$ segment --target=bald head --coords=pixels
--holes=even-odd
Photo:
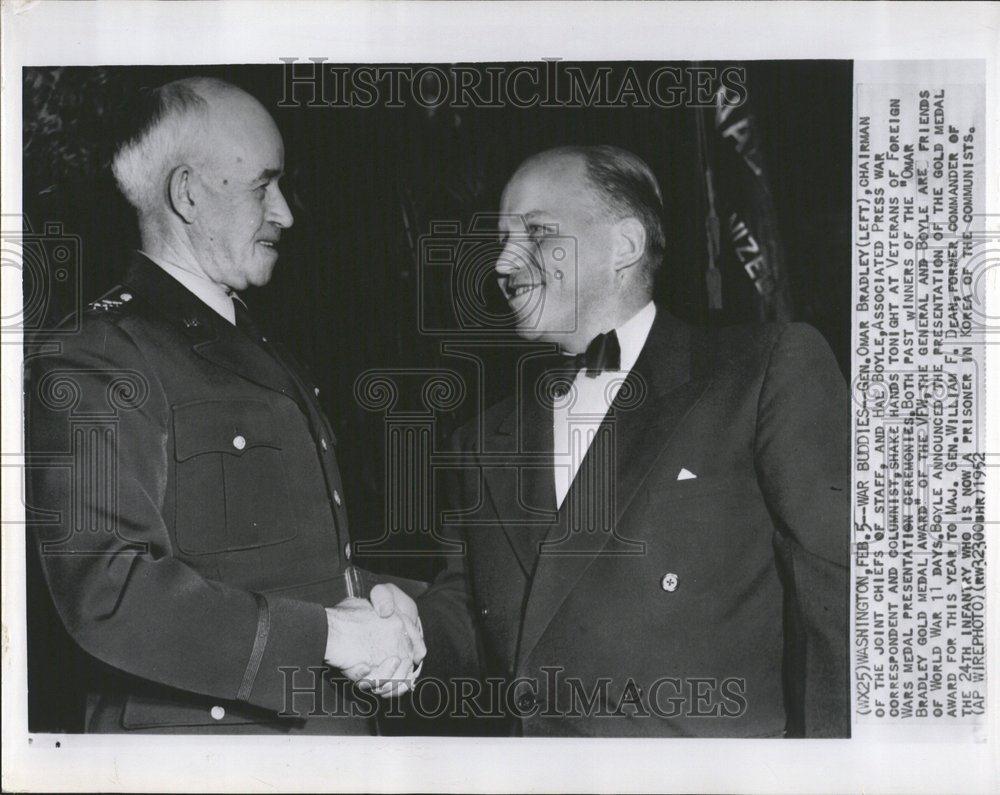
[[[515,175],[532,171],[578,179],[581,188],[586,190],[595,212],[615,220],[630,216],[637,218],[642,224],[646,233],[645,269],[651,276],[659,267],[665,253],[665,236],[663,222],[663,204],[661,190],[652,169],[638,156],[626,150],[610,145],[591,146],[564,146],[543,151],[530,157],[522,163]]]
[[[259,102],[243,90],[217,79],[196,77],[167,84],[149,93],[138,129],[116,153],[112,169],[124,194],[137,210],[144,252],[204,277],[231,291],[267,284],[278,258],[278,245],[282,231],[292,225],[292,215],[278,184],[284,168],[284,145],[273,119]]]
[[[616,147],[565,147],[544,151],[525,160],[510,179],[502,195],[499,228],[504,245],[495,267],[499,285],[506,295],[522,336],[556,342],[571,352],[582,350],[595,335],[614,328],[651,300],[652,275],[662,258],[663,236],[658,187],[650,169],[637,157]]]
[[[172,169],[182,163],[201,164],[218,152],[216,144],[221,136],[234,136],[241,128],[265,129],[277,136],[277,130],[272,119],[260,103],[245,91],[225,81],[207,77],[193,77],[169,83],[145,93],[135,116],[135,130],[118,148],[112,162],[113,173],[123,194],[142,216],[152,215],[166,208],[167,196],[166,186]]]

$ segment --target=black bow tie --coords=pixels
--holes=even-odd
[[[606,371],[616,371],[620,369],[620,346],[615,329],[597,336],[592,340],[585,351],[574,356],[574,366],[577,371],[586,367],[587,377],[594,378]]]

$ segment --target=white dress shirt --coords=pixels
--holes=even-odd
[[[554,440],[553,465],[557,509],[561,506],[597,431],[624,381],[641,353],[656,315],[656,305],[652,301],[616,330],[621,352],[619,371],[604,372],[592,378],[587,376],[585,368],[578,371],[568,394],[556,403],[553,414],[553,436]]]
[[[144,252],[140,252],[181,284],[232,325],[236,325],[236,316],[233,301],[235,293],[224,287],[197,273]]]

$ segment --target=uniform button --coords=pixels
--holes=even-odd
[[[240,435],[236,435],[232,441],[233,446],[238,450],[243,450],[246,446],[246,440],[244,436]]]
[[[124,292],[120,294],[120,298],[123,302],[127,302],[131,301],[133,297],[131,293]]]
[[[268,341],[267,337],[266,336],[262,336],[261,338],[262,342],[267,343]]]
[[[325,438],[321,438],[320,443],[321,447],[323,451],[327,451],[328,450],[328,446],[327,442]],[[338,503],[339,505],[339,501],[338,499]]]
[[[351,543],[347,542],[344,547],[344,556],[346,560],[350,560],[352,555],[352,550]]]
[[[215,720],[222,720],[225,716],[226,713],[224,707],[217,705],[211,708],[210,713],[211,717]]]
[[[484,617],[488,616],[489,612],[488,608],[484,607],[480,610],[480,615]]]
[[[318,387],[314,387],[314,395],[317,397],[319,397],[320,393],[320,389]]]
[[[674,573],[666,573],[661,580],[661,587],[664,591],[671,592],[675,591],[678,587],[679,581],[678,575]]]
[[[342,499],[338,491],[334,489],[333,496],[334,501],[338,507],[342,505]]]
[[[517,703],[520,710],[524,712],[527,712],[533,709],[537,703],[534,696],[526,693],[520,696]]]

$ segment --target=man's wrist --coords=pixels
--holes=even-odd
[[[327,632],[324,655],[324,659],[327,664],[333,665],[337,649],[341,644],[342,638],[342,633],[340,629],[340,620],[338,616],[336,608],[325,608],[327,624]]]

